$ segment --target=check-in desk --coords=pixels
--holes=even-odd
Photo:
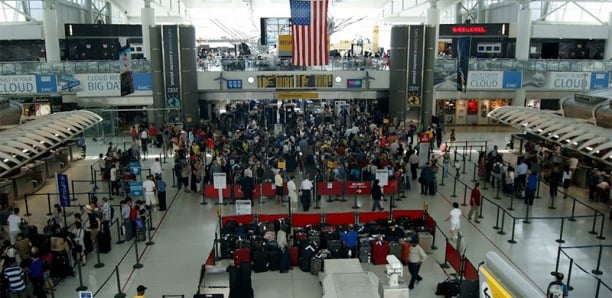
[[[47,178],[51,178],[55,176],[56,173],[61,173],[65,171],[70,165],[69,155],[64,154],[70,152],[64,148],[59,148],[52,154],[46,157],[41,160],[45,162],[45,174]]]
[[[36,161],[21,168],[21,171],[17,174],[9,178],[12,180],[13,188],[15,195],[15,199],[23,199],[25,194],[31,194],[39,190],[43,186],[46,179],[45,162],[40,161]]]
[[[15,193],[12,180],[3,178],[4,179],[0,179],[0,206],[2,206],[6,203],[6,206],[12,207],[15,199]]]

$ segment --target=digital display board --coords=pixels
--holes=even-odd
[[[362,88],[363,82],[363,80],[361,79],[347,79],[347,88]]]
[[[313,87],[322,87],[329,88],[333,87],[333,75],[297,75],[297,79],[296,88]]]
[[[507,37],[509,34],[509,23],[489,23],[485,24],[439,24],[439,37],[465,36],[503,36]]]
[[[294,75],[258,75],[257,78],[257,88],[294,88]]]
[[[227,80],[226,82],[228,90],[229,89],[241,89],[242,87],[242,80]]]

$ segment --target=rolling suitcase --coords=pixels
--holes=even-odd
[[[311,264],[310,273],[313,275],[318,275],[318,273],[322,271],[323,263],[323,259],[315,256],[311,258]]]
[[[233,255],[234,265],[237,266],[241,264],[242,262],[246,262],[250,263],[251,261],[251,249],[246,247],[242,248],[235,249]]]
[[[289,250],[286,248],[281,250],[280,260],[279,264],[279,268],[281,273],[285,273],[288,272],[291,267],[291,263]]]
[[[299,248],[294,246],[292,246],[288,248],[290,256],[290,260],[291,266],[298,266],[299,264]]]
[[[386,257],[390,252],[390,247],[388,242],[383,240],[384,241],[375,241],[371,243],[372,250],[371,257],[372,263],[376,265],[387,264]]]
[[[268,269],[271,271],[275,271],[280,269],[281,253],[280,249],[278,247],[267,247],[267,257]]]
[[[253,264],[252,268],[254,272],[258,273],[267,271],[267,255],[266,251],[262,248],[258,248],[260,249],[256,249],[253,253]]]
[[[109,253],[111,250],[111,237],[109,233],[99,233],[98,238],[98,251],[101,253]]]
[[[334,258],[341,258],[342,256],[342,245],[340,240],[328,240],[327,243],[327,248],[331,253],[331,257]]]

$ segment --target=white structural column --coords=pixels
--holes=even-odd
[[[605,42],[604,60],[608,60],[612,59],[612,12],[609,13],[608,28],[608,37]]]
[[[517,20],[518,28],[516,43],[516,51],[515,58],[518,60],[528,60],[529,56],[530,39],[532,31],[531,12],[528,1],[520,1]]]
[[[142,34],[143,38],[143,54],[146,59],[150,59],[151,54],[150,33],[149,27],[155,24],[155,14],[154,10],[151,6],[151,0],[145,0],[145,7],[141,9]]]
[[[56,11],[54,5],[55,1],[51,0],[44,0],[43,15],[43,31],[45,42],[46,62],[56,62],[60,61],[60,52],[58,30],[57,16]]]
[[[435,27],[436,37],[435,39],[437,44],[439,38],[438,33],[438,27],[440,20],[440,11],[437,7],[437,4],[438,0],[431,0],[430,3],[431,4],[428,10],[427,9],[427,14],[426,25],[429,26]],[[436,54],[435,56],[437,59],[437,52],[438,48],[436,45],[435,50]]]
[[[512,103],[512,106],[517,106],[524,107],[526,102],[526,89],[524,88],[520,88],[515,91],[515,97]]]

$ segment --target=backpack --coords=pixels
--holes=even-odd
[[[548,289],[548,298],[563,298],[564,296],[564,286],[563,284],[553,283],[555,284],[551,284]]]
[[[501,166],[499,162],[498,162],[494,164],[493,167],[493,172],[497,174],[501,173]]]

